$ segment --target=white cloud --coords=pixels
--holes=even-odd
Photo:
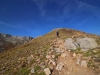
[[[0,25],[2,25],[7,26],[12,28],[16,28],[16,26],[10,24],[0,21]]]
[[[6,26],[17,29],[21,31],[24,31],[29,33],[32,34],[36,33],[42,31],[40,30],[33,30],[36,28],[32,28],[27,25],[23,25],[26,23],[22,24],[18,24],[18,23],[13,25],[0,21],[0,25],[2,26],[2,25]]]
[[[50,16],[46,17],[48,20],[62,22],[66,19],[72,18],[76,16],[76,15],[81,13],[82,12],[91,12],[93,15],[94,17],[94,15],[98,17],[99,19],[100,17],[99,12],[100,14],[100,12],[97,7],[93,6],[90,5],[80,1],[76,0],[30,0],[35,2],[36,2],[36,3],[38,6],[41,12],[41,16],[44,17],[46,15],[47,15],[49,14],[45,12],[48,10],[44,10],[44,8],[47,2],[54,2],[58,4],[59,6],[58,5],[58,10],[54,12],[51,13],[54,13],[59,14],[55,17]],[[62,9],[62,14],[60,14],[60,10]]]

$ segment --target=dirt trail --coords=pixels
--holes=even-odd
[[[61,50],[64,50],[63,54],[64,52],[66,55],[66,57],[64,57],[60,56],[57,61],[57,64],[61,63],[64,64],[63,68],[62,69],[58,71],[57,69],[56,71],[56,66],[54,69],[52,75],[100,75],[100,74],[93,70],[94,69],[84,67],[79,64],[76,64],[77,58],[79,56],[73,57],[73,53],[66,50],[65,42],[61,39],[59,38],[57,38],[55,42],[55,45],[58,45]],[[62,53],[61,52],[61,54],[62,54]]]

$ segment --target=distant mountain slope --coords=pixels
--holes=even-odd
[[[50,32],[45,35],[38,37],[32,40],[31,41],[14,48],[11,49],[5,52],[0,53],[0,74],[7,75],[47,75],[44,73],[44,69],[47,68],[48,68],[52,71],[54,71],[51,75],[60,75],[60,73],[58,74],[58,71],[54,70],[55,68],[57,63],[60,59],[59,60],[60,55],[65,56],[67,55],[65,54],[63,55],[61,50],[62,50],[66,49],[64,44],[65,43],[65,39],[68,38],[73,38],[71,39],[76,40],[76,38],[83,38],[87,37],[92,38],[96,41],[97,41],[98,45],[100,45],[100,36],[99,36],[92,34],[88,34],[84,32],[79,31],[71,29],[69,29],[63,28],[65,29],[54,29],[54,30]],[[59,36],[61,37],[57,38],[56,34],[56,30],[58,30],[60,34]],[[71,58],[73,58],[69,60],[74,62],[72,63],[75,63],[76,59],[75,57],[75,61],[71,54]],[[85,55],[91,55],[92,51],[87,52],[89,53],[83,53],[84,54],[83,55],[87,54]],[[96,49],[99,50],[99,51],[95,52],[99,55],[100,55],[100,48]],[[89,60],[94,60],[94,56],[93,54],[93,59],[91,56],[87,57],[91,59]],[[69,52],[66,50],[65,53],[72,54],[73,54],[73,52]],[[82,52],[79,51],[81,50],[75,50],[76,53],[82,53]],[[67,66],[65,65],[64,69],[65,71],[68,70]],[[93,74],[93,75],[97,75],[94,71]],[[74,73],[72,74],[75,75],[80,75],[78,74]],[[88,71],[87,70],[86,71],[84,67],[84,69],[85,71],[82,72],[84,72]],[[89,71],[92,73],[91,71],[92,67]],[[70,73],[67,71],[69,73],[64,75],[68,75]],[[82,67],[81,66],[81,71],[82,71]],[[77,67],[76,64],[75,67]],[[79,71],[80,70],[76,71],[79,72]],[[52,61],[51,59],[52,56]],[[67,60],[66,61],[68,64]],[[61,74],[63,74],[62,72]],[[85,73],[83,74],[85,75]],[[48,65],[49,64],[51,65]],[[94,65],[93,66],[94,68]]]
[[[6,34],[0,33],[0,52],[7,50],[22,44],[28,42],[34,38],[31,37],[25,37],[13,36],[9,34]]]

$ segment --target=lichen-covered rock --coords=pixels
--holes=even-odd
[[[66,44],[66,48],[68,49],[72,49],[73,50],[77,49],[77,48],[74,43],[73,39],[69,38],[65,40]]]
[[[86,49],[92,49],[98,47],[98,45],[94,39],[92,38],[77,38],[77,43],[79,44],[80,48],[85,50]]]

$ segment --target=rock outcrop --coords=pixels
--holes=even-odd
[[[71,38],[68,38],[64,41],[66,41],[66,48],[68,49],[75,50],[79,48],[80,48],[84,51],[98,47],[98,45],[94,39],[92,38],[78,38],[77,37],[76,42]]]
[[[97,43],[96,42],[93,38],[77,38],[77,42],[81,49],[92,49],[98,47]]]
[[[77,48],[74,43],[73,39],[69,38],[65,40],[66,42],[66,48],[68,49],[72,49],[73,50],[77,49]]]

